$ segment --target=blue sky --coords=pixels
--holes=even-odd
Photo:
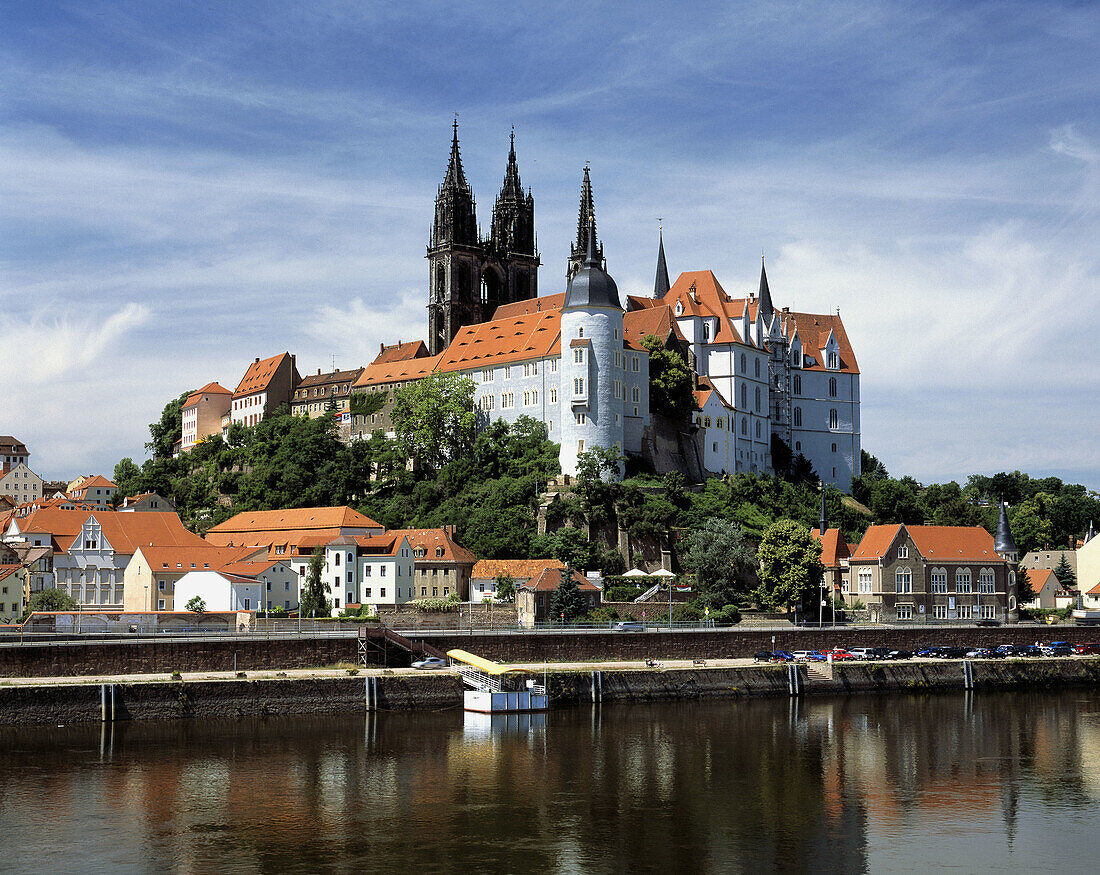
[[[804,311],[841,311],[862,371],[863,444],[896,472],[928,482],[1016,468],[1100,487],[1100,462],[1093,451],[1100,412],[1092,349],[1099,315],[1100,6],[1090,3],[922,3],[484,4],[45,2],[0,4],[0,429],[27,442],[35,469],[48,478],[110,469],[122,455],[142,459],[147,426],[170,397],[213,379],[232,389],[253,357],[293,351],[303,372],[367,364],[382,343],[424,336],[427,267],[423,257],[435,192],[445,169],[453,113],[459,113],[463,160],[485,226],[503,175],[512,124],[523,182],[534,191],[543,294],[561,291],[583,164],[591,161],[598,219],[610,271],[623,291],[646,294],[652,287],[659,215],[671,272],[710,268],[735,296],[754,289],[764,251],[776,302]]]

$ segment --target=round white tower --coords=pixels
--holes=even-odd
[[[585,263],[569,281],[561,314],[561,435],[560,462],[563,474],[576,476],[578,454],[597,447],[614,448],[621,453],[623,444],[623,397],[617,397],[616,384],[622,386],[623,312],[616,285],[596,257],[595,224],[590,220]]]

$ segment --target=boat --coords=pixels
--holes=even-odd
[[[537,683],[531,672],[525,669],[506,666],[478,656],[462,649],[453,649],[446,652],[453,666],[463,678],[467,688],[464,692],[464,711],[488,714],[541,711],[548,711],[549,699],[546,685]]]

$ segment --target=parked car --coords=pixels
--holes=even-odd
[[[429,656],[416,661],[411,664],[413,668],[422,670],[441,669],[446,668],[448,664],[447,660],[439,657]]]
[[[843,648],[837,647],[828,652],[834,661],[853,660],[857,659],[856,655],[849,651]]]
[[[1084,643],[1074,645],[1074,652],[1079,655],[1094,654],[1100,654],[1100,643]]]
[[[1022,645],[1015,648],[1015,655],[1025,657],[1035,657],[1042,656],[1042,652],[1039,647],[1032,645]]]
[[[943,650],[951,649],[945,645],[931,645],[922,648],[916,652],[916,656],[926,658],[938,658]]]
[[[1001,625],[1000,621],[995,619],[989,618],[984,618],[976,621],[976,626],[989,627],[993,627]]]
[[[793,652],[794,658],[798,661],[825,661],[826,657],[819,651],[813,650],[799,650]]]
[[[1040,648],[1043,656],[1052,657],[1073,655],[1073,647],[1066,642],[1062,641],[1058,641],[1045,645],[1041,645]]]
[[[884,660],[889,659],[892,652],[890,648],[883,646],[870,648],[870,654],[867,658],[875,660]]]
[[[860,660],[868,660],[876,658],[873,655],[874,648],[866,647],[858,647],[852,648],[849,651],[854,658]]]
[[[901,649],[890,651],[889,658],[893,660],[911,659],[914,655],[912,651]]]
[[[612,627],[612,631],[621,632],[642,632],[646,631],[646,627],[644,623],[633,621],[621,621],[615,623]]]
[[[948,646],[940,649],[936,657],[942,659],[954,659],[965,658],[972,648],[963,646],[961,647]]]
[[[774,661],[787,662],[791,662],[795,661],[795,657],[793,653],[785,650],[778,650],[773,652],[773,657]]]
[[[996,658],[1000,656],[997,652],[988,648],[975,648],[966,653],[966,658],[974,658],[985,659]]]
[[[774,655],[772,651],[759,651],[754,654],[753,658],[755,663],[766,662],[770,662],[774,661]]]

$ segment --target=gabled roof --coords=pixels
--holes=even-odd
[[[406,537],[412,549],[423,548],[427,550],[427,555],[419,558],[427,560],[441,560],[472,564],[477,561],[477,557],[470,551],[455,542],[448,531],[442,528],[431,529],[401,529],[389,530],[386,534],[398,537]],[[438,547],[443,547],[444,554],[440,557],[435,554]]]
[[[302,378],[295,388],[307,388],[334,383],[354,382],[364,372],[362,368],[347,370],[337,370],[332,372],[310,375]]]
[[[853,560],[878,559],[884,557],[900,531],[904,528],[921,557],[928,561],[977,561],[986,563],[1003,562],[994,549],[993,537],[982,527],[925,526],[870,526],[852,557]]]
[[[514,317],[495,318],[491,321],[462,327],[440,358],[439,371],[451,371],[480,367],[488,361],[497,364],[560,355],[560,310],[552,310]]]
[[[1060,582],[1052,570],[1048,569],[1020,569],[1027,571],[1028,581],[1033,591],[1037,594],[1050,585],[1057,589],[1061,589],[1062,587]]]
[[[218,570],[231,563],[256,554],[258,549],[252,547],[221,547],[203,541],[199,544],[192,544],[184,546],[174,545],[139,545],[139,549],[153,574],[160,572],[183,572],[191,570]]]
[[[435,371],[441,357],[441,355],[408,359],[404,359],[392,362],[373,363],[365,368],[354,384],[352,388],[409,381],[422,378]]]
[[[859,374],[859,370],[852,348],[839,314],[813,314],[785,311],[781,313],[786,325],[786,336],[791,337],[796,329],[803,347],[803,356],[813,356],[814,364],[803,364],[803,370],[827,371],[820,351],[825,348],[830,332],[836,340],[840,362],[839,373]]]
[[[731,411],[735,409],[724,397],[718,389],[714,387],[709,378],[702,376],[698,376],[698,382],[699,388],[693,391],[696,409],[700,411],[704,410],[705,406],[712,398],[718,403]]]
[[[193,391],[185,400],[181,409],[186,409],[198,403],[204,395],[232,395],[232,392],[216,382],[210,382],[200,389]]]
[[[429,356],[429,350],[422,340],[407,342],[401,342],[388,346],[382,345],[379,355],[370,364],[383,364],[425,357]]]
[[[347,506],[336,506],[247,512],[239,513],[230,519],[211,528],[207,533],[222,536],[240,533],[266,533],[349,528],[383,528],[380,524]]]
[[[645,335],[655,335],[665,342],[671,334],[683,342],[687,342],[673,316],[670,307],[662,303],[653,302],[654,306],[626,311],[624,315],[623,333],[632,346],[641,348],[643,339]]]
[[[840,566],[842,560],[850,558],[851,554],[848,545],[840,535],[840,531],[835,528],[828,528],[823,536],[817,528],[811,531],[812,535],[820,540],[822,544],[822,554],[821,561],[826,568],[835,568]]]
[[[526,580],[536,576],[547,568],[564,568],[563,564],[557,560],[551,559],[482,559],[477,561],[471,573],[471,579],[488,580],[494,579],[499,575],[509,575],[515,580]]]
[[[741,317],[742,307],[730,297],[710,270],[683,272],[661,300],[673,307],[679,301],[685,313],[695,316],[717,316],[718,328],[711,343],[744,343],[732,320]]]
[[[30,455],[24,443],[10,435],[0,435],[0,454],[11,455]]]
[[[256,361],[251,364],[233,393],[235,397],[254,394],[266,390],[273,378],[284,361],[290,361],[290,353],[285,353]]]
[[[26,518],[14,520],[20,532],[24,534],[51,534],[55,551],[68,553],[82,532],[85,521],[93,517],[100,525],[103,536],[116,553],[127,555],[144,545],[179,546],[197,546],[206,544],[200,537],[184,528],[177,514],[166,512],[145,513],[139,512],[120,513],[108,510],[65,510],[53,507],[46,507],[32,512]]]
[[[71,492],[75,495],[83,493],[90,488],[109,488],[118,489],[117,485],[101,475],[94,475],[84,481]]]
[[[536,577],[523,584],[518,588],[534,591],[555,591],[560,585],[562,580],[563,568],[548,568],[543,569]],[[573,578],[582,592],[600,592],[599,587],[592,583],[578,571],[573,571]]]

